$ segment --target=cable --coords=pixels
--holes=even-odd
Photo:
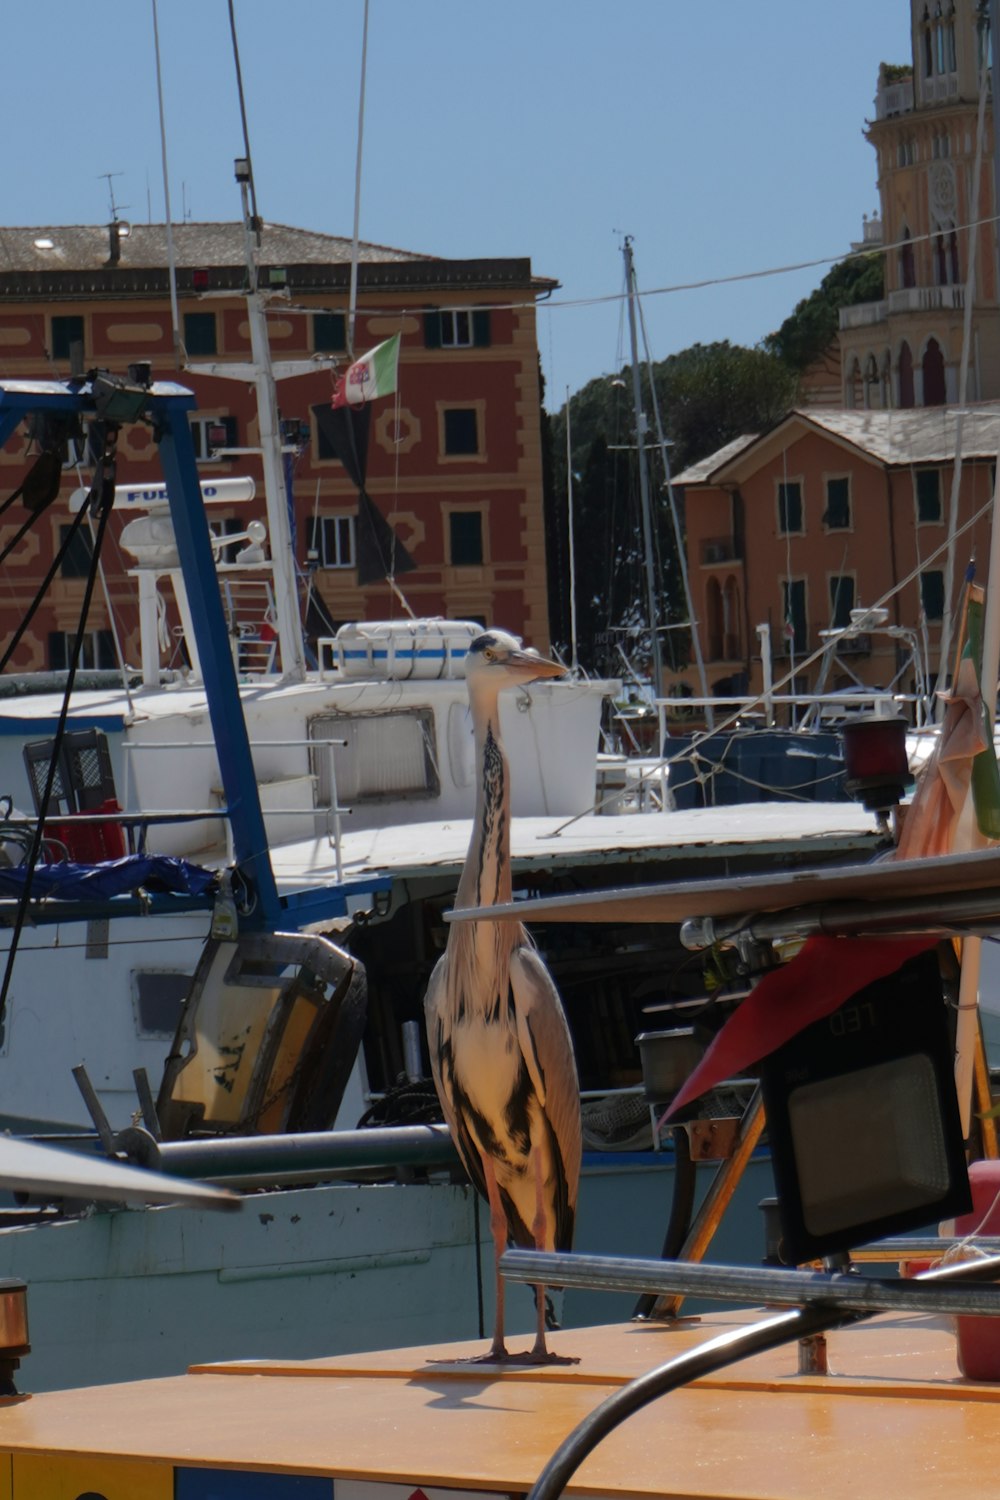
[[[39,804],[37,821],[27,862],[25,883],[19,900],[0,992],[0,1023],[3,1019],[14,964],[30,901],[33,879],[44,836],[44,828],[59,765],[60,751],[67,723],[71,699],[83,644],[84,632],[98,574],[101,545],[114,504],[118,426],[110,423],[104,429],[103,453],[98,465],[92,497],[96,491],[100,512],[96,542],[84,592],[66,683],[44,790]]]

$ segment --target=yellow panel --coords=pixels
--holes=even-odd
[[[173,1464],[92,1457],[60,1457],[20,1454],[13,1457],[13,1486],[5,1490],[0,1476],[0,1500],[76,1500],[85,1493],[99,1495],[102,1500],[173,1500]]]

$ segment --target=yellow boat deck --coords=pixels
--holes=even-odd
[[[254,1361],[193,1367],[188,1376],[53,1393],[5,1404],[0,1412],[0,1500],[188,1500],[287,1499],[402,1500],[417,1491],[504,1496],[529,1489],[558,1445],[585,1416],[622,1384],[715,1334],[748,1321],[747,1314],[729,1312],[673,1325],[629,1324],[560,1332],[551,1340],[556,1351],[578,1356],[579,1364],[532,1369],[457,1363],[483,1345],[449,1345],[304,1361]],[[795,1344],[742,1362],[655,1402],[620,1426],[581,1466],[566,1493],[592,1496],[732,1500],[878,1500],[1000,1496],[1000,1387],[965,1381],[958,1373],[954,1335],[944,1320],[886,1316],[828,1335],[829,1375],[799,1376]],[[30,1386],[30,1357],[21,1383]]]

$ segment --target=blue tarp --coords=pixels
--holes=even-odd
[[[135,854],[94,865],[88,865],[65,861],[36,866],[31,885],[33,898],[52,897],[69,900],[95,900],[108,899],[143,889],[199,896],[207,894],[215,885],[217,877],[214,872],[174,857]],[[26,866],[0,869],[0,896],[21,896],[27,875]]]

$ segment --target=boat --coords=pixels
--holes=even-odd
[[[8,997],[0,1069],[7,1128],[147,1159],[161,1130],[183,1137],[191,1125],[191,1074],[166,1065],[191,1047],[188,998],[214,964],[221,973],[259,929],[328,945],[366,971],[370,1022],[362,1046],[356,1033],[320,1110],[261,1112],[267,1089],[237,1117],[199,1122],[224,1137],[277,1129],[345,1136],[305,1173],[272,1162],[241,1183],[254,1194],[254,1212],[226,1222],[191,1210],[85,1212],[78,1204],[14,1206],[0,1227],[0,1275],[32,1274],[36,1322],[43,1332],[36,1377],[48,1383],[161,1375],[223,1348],[234,1357],[258,1348],[253,1306],[267,1285],[275,1335],[287,1351],[369,1347],[378,1342],[474,1334],[491,1310],[481,1271],[483,1232],[475,1199],[436,1136],[415,1166],[406,1162],[402,1133],[351,1156],[357,1125],[424,1126],[430,1091],[418,1037],[424,985],[444,940],[444,918],[468,844],[471,803],[465,687],[458,668],[474,626],[436,621],[352,625],[329,642],[330,662],[296,682],[255,674],[240,682],[219,597],[218,568],[195,480],[178,455],[191,398],[179,387],[154,385],[134,396],[166,423],[167,496],[151,499],[173,528],[136,561],[174,575],[202,678],[131,691],[99,686],[73,696],[68,709],[62,793],[51,833],[85,859],[117,835],[121,861],[98,862],[89,873],[150,856],[208,872],[209,890],[70,896],[55,889],[31,904]],[[514,772],[514,883],[521,892],[578,888],[671,862],[680,870],[847,856],[878,847],[879,835],[862,808],[760,809],[745,817],[727,814],[723,839],[713,810],[610,814],[594,812],[597,726],[605,684],[572,680],[531,690],[505,708],[503,730]],[[677,987],[662,978],[686,962],[675,937],[619,932],[586,944],[545,944],[574,1020],[587,1099],[588,1159],[581,1205],[581,1244],[606,1249],[613,1225],[656,1254],[672,1199],[673,1156],[656,1145],[633,1046],[645,1002]],[[20,692],[5,701],[5,773],[46,775],[63,700]],[[9,429],[36,405],[90,407],[90,386],[0,383],[0,416]],[[10,815],[3,830],[16,867],[38,818]],[[307,1311],[316,1295],[338,1310],[335,1335]],[[754,1226],[769,1167],[764,1159],[747,1214]],[[589,1302],[570,1293],[564,1317],[586,1320]],[[15,933],[19,896],[8,895],[5,910]],[[220,1097],[218,1075],[208,1066],[199,1075]],[[373,1302],[387,1311],[382,1325],[367,1310]]]
[[[4,1404],[0,1449],[9,1462],[11,1500],[44,1493],[147,1494],[198,1500],[231,1495],[473,1496],[682,1496],[706,1500],[795,1500],[804,1494],[873,1500],[895,1493],[938,1500],[962,1486],[974,1494],[993,1494],[1000,1447],[994,1416],[1000,1372],[1000,1245],[992,1235],[1000,1166],[984,1160],[971,1195],[962,1149],[954,1178],[919,1177],[919,1206],[907,1197],[916,1179],[872,1129],[870,1089],[865,1107],[843,1114],[843,1139],[805,1127],[798,1138],[823,1154],[832,1177],[810,1180],[826,1218],[805,1261],[756,1268],[509,1250],[500,1265],[511,1284],[555,1277],[572,1286],[647,1293],[658,1299],[651,1318],[557,1331],[551,1343],[568,1362],[539,1368],[481,1362],[481,1343],[445,1342],[310,1359],[269,1356],[201,1363],[174,1378],[29,1395],[32,1352]],[[925,955],[941,935],[1000,930],[1000,889],[992,850],[969,854],[736,882],[705,881],[533,903],[533,914],[566,923],[615,921],[612,905],[649,920],[720,924],[764,943],[783,932],[879,933],[920,933]],[[823,1029],[826,1042],[805,1073],[777,1070],[795,1096],[822,1078],[844,1104],[871,1060],[848,1025]],[[4,1354],[26,1355],[23,1287],[7,1284]],[[910,1220],[948,1202],[959,1215],[951,1227],[915,1239]],[[925,1091],[918,1108],[888,1124],[896,1147],[926,1120],[932,1101]],[[946,1092],[926,1138],[912,1145],[912,1166],[941,1127],[950,1136]],[[893,1055],[904,1073],[926,1038],[902,1034]],[[795,1190],[778,1202],[782,1233],[796,1226]],[[875,1217],[910,1227],[858,1242]],[[687,1298],[708,1294],[718,1310],[693,1314]],[[780,1087],[768,1097],[772,1130],[780,1118]],[[931,1007],[943,1021],[940,988]]]

